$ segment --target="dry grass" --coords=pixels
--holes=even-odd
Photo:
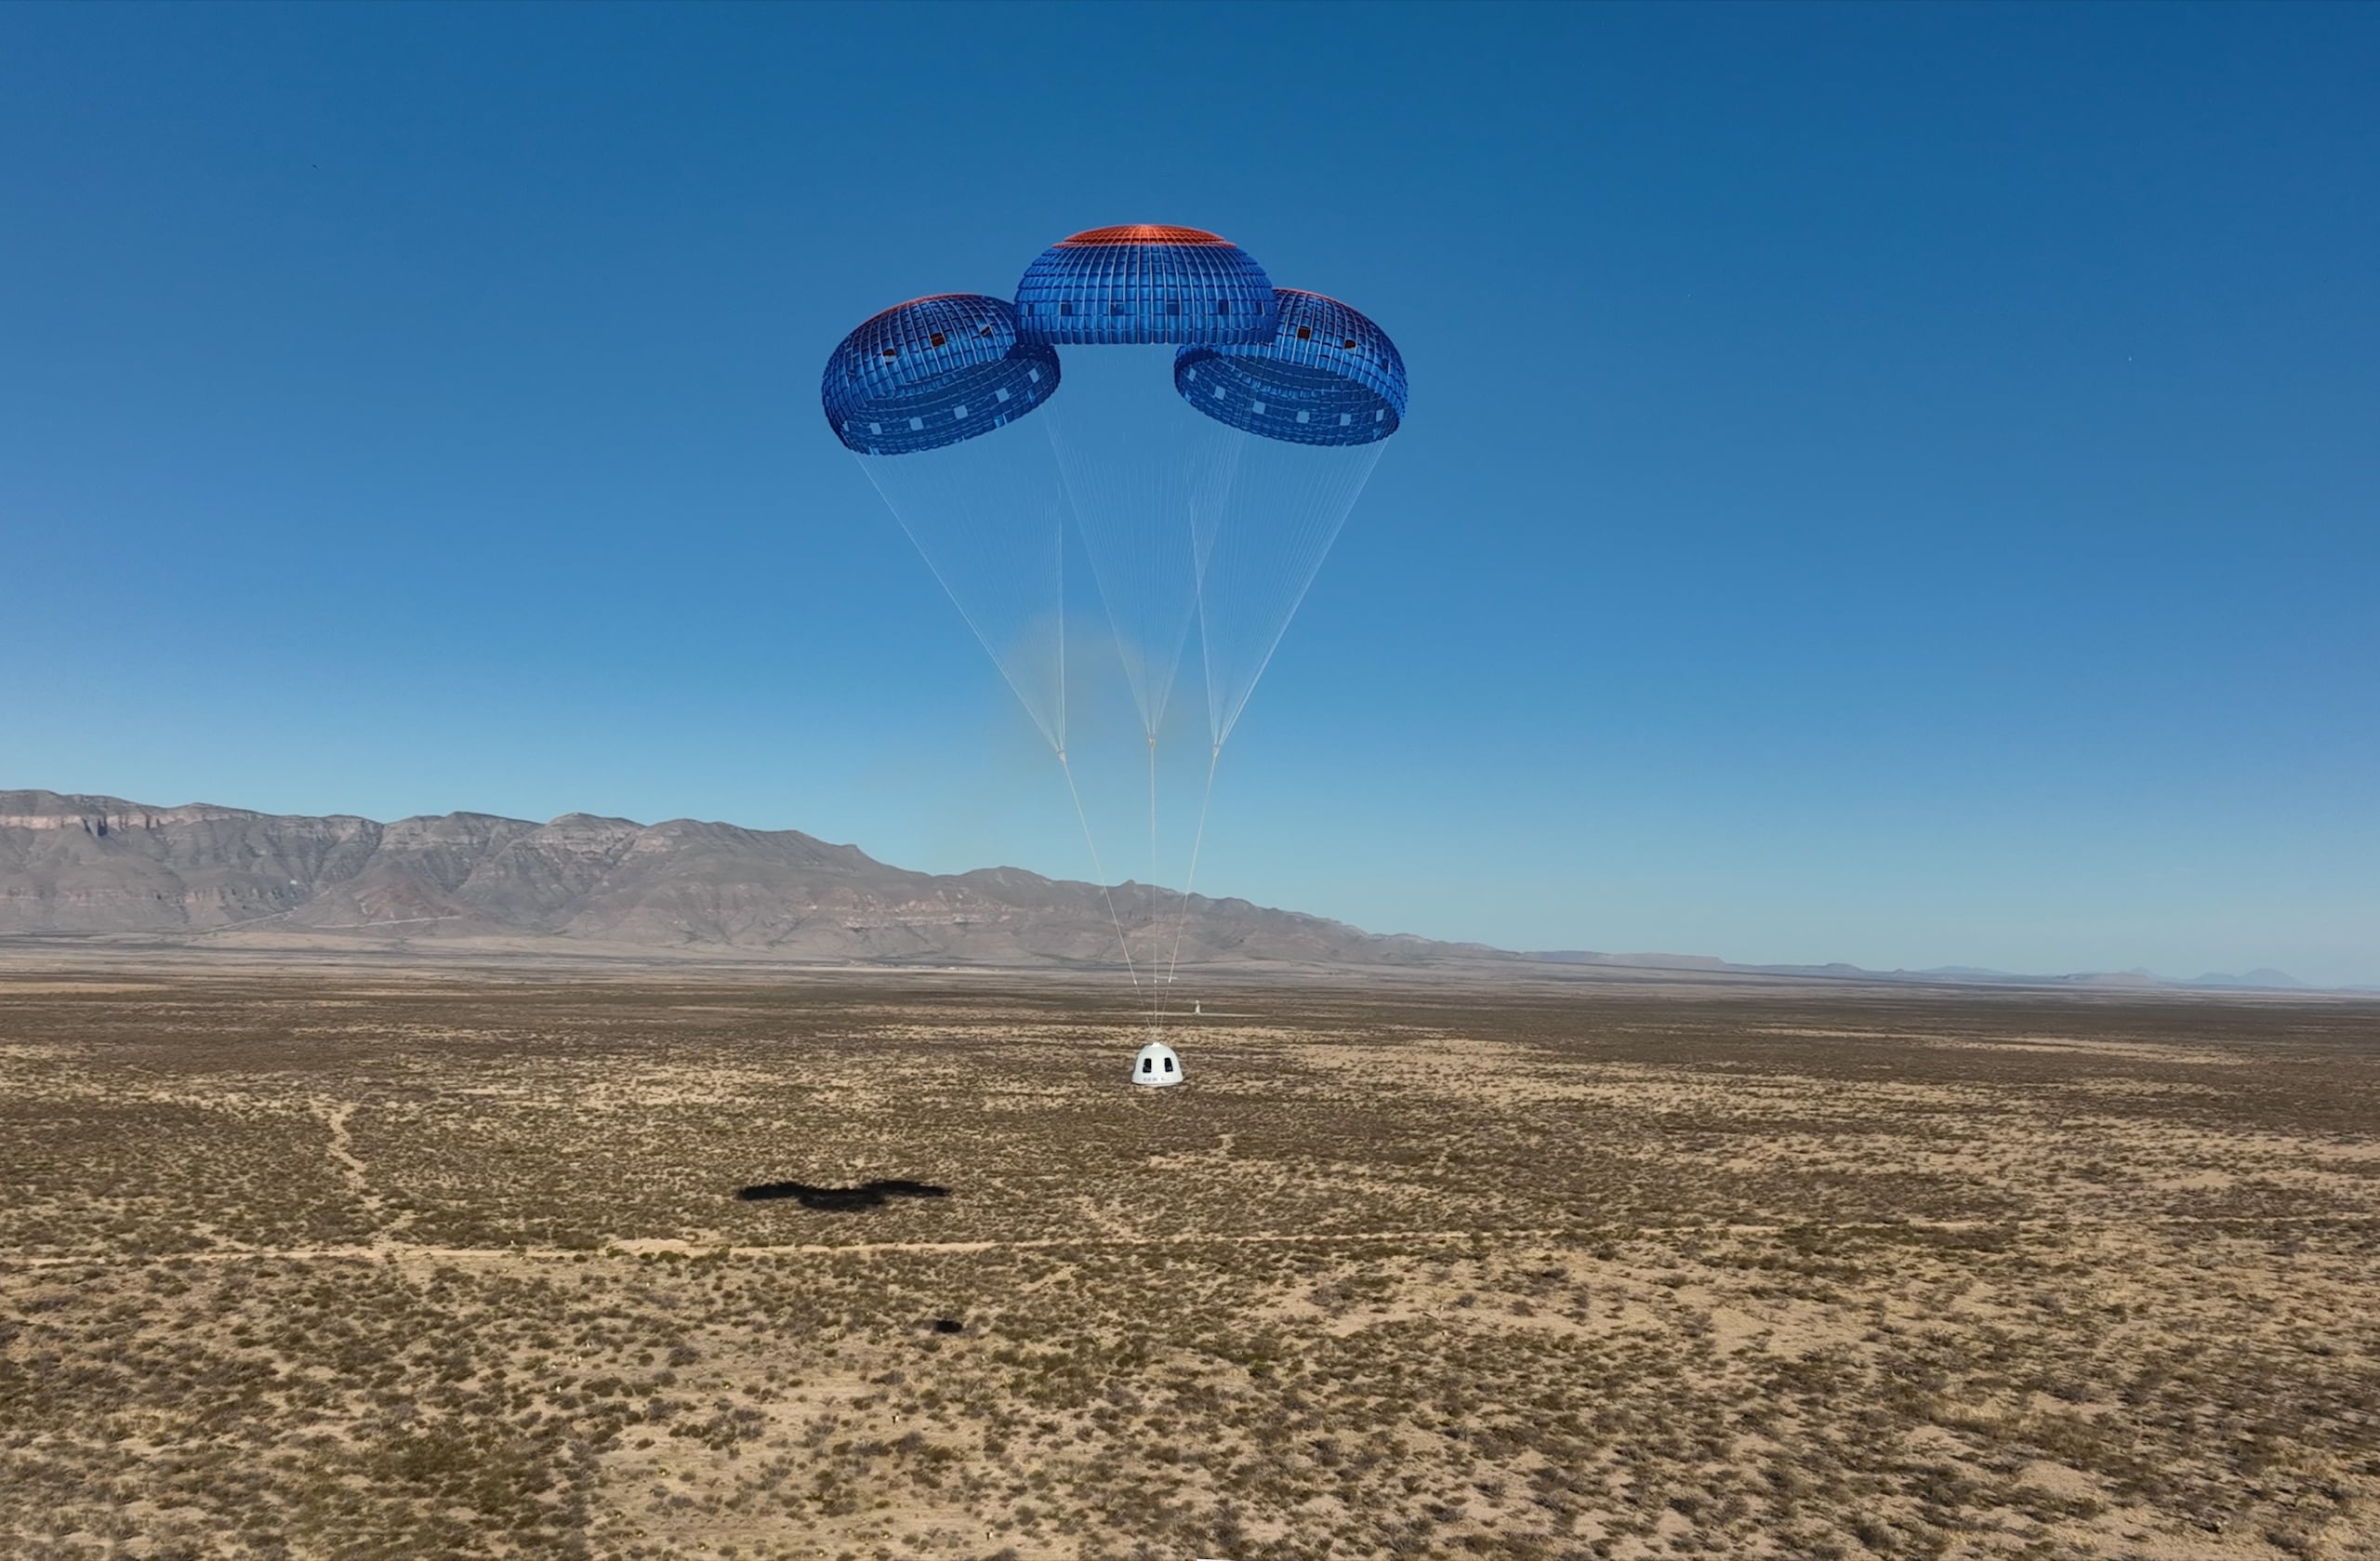
[[[1091,987],[910,979],[394,982],[328,976],[178,977],[146,987],[0,976],[0,1553],[15,1556],[2339,1556],[2380,1553],[2380,1015],[2346,1004],[1777,989],[1203,989],[1185,1090],[1138,1092],[1120,1081],[1132,1045]],[[947,1197],[736,1200],[754,1183],[853,1188],[889,1178],[946,1186]]]

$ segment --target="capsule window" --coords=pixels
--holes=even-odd
[[[1342,338],[1342,347],[1347,350],[1354,350],[1357,344],[1354,338]]]
[[[1173,1058],[1168,1057],[1163,1060],[1163,1071],[1169,1074],[1175,1072]]]
[[[1144,1057],[1141,1061],[1141,1071],[1144,1074],[1155,1073],[1155,1058]]]
[[[1302,325],[1297,327],[1296,334],[1298,339],[1302,340],[1311,339],[1313,333],[1311,327]]]
[[[881,356],[886,360],[895,359],[898,355],[898,347],[888,347],[882,351]]]
[[[945,345],[946,337],[945,333],[935,332],[931,335],[930,343],[932,347],[938,348]]]

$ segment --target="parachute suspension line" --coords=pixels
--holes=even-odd
[[[1110,913],[1111,920],[1137,998],[1140,985],[1129,944],[1117,911],[1082,802],[1064,747],[1056,751],[1078,813],[1086,844],[1091,858],[1094,873]]]
[[[855,459],[917,552],[1052,748],[1065,746],[1063,630],[1064,516],[1062,506],[1051,504],[1048,551],[1002,544],[998,534],[1012,520],[998,506],[981,501],[988,475],[1008,472],[1019,451],[1013,441],[983,440],[945,451],[882,457],[853,452]],[[1003,625],[998,609],[1003,599],[1046,603],[1059,675],[1051,688],[1041,689],[1049,663],[1035,666],[1036,654],[1020,632],[1036,620]]]
[[[1063,768],[1064,762],[1064,747],[1068,698],[1065,619],[1065,566],[1067,515],[1063,506],[1053,506],[1053,570],[1056,583],[1055,604],[1055,651],[1056,675],[1054,692],[1057,715],[1057,744]]]
[[[1182,893],[1176,931],[1168,962],[1166,983],[1169,987],[1173,981],[1190,907],[1190,902],[1222,747],[1219,742],[1212,749],[1192,851]]]
[[[1148,887],[1144,893],[1144,922],[1156,932],[1159,912],[1155,903],[1158,891],[1158,827],[1157,734],[1151,730],[1147,739],[1149,851],[1150,870]],[[1152,1004],[1151,1027],[1153,1035],[1160,1023],[1164,993],[1154,978],[1154,957],[1152,952]]]
[[[1042,421],[1141,722],[1151,734],[1161,731],[1195,618],[1197,558],[1183,510],[1195,514],[1223,472],[1216,463],[1234,433],[1185,404],[1170,380],[1171,346],[1110,347],[1068,358],[1069,393],[1052,401]]]
[[[1382,453],[1382,443],[1325,451],[1294,451],[1240,435],[1267,470],[1259,480],[1270,500],[1263,506],[1272,523],[1269,549],[1252,552],[1252,516],[1245,509],[1220,518],[1201,550],[1197,618],[1208,677],[1211,734],[1218,747],[1227,738],[1311,589]],[[1288,589],[1266,613],[1215,616],[1214,599],[1238,600],[1265,586]],[[1230,655],[1218,655],[1218,645],[1230,645]],[[1285,455],[1298,464],[1283,467]]]

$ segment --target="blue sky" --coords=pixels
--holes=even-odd
[[[1356,301],[1397,337],[1414,379],[1413,410],[1231,744],[1199,884],[1388,929],[1504,944],[2035,970],[2282,967],[2312,980],[2380,981],[2380,10],[2368,7],[15,7],[0,29],[0,783],[301,812],[683,814],[809,830],[912,866],[1087,870],[1072,812],[1036,734],[815,410],[817,366],[847,328],[884,304],[935,290],[1005,292],[1041,246],[1078,228],[1139,219],[1207,226],[1245,244],[1278,280]]]

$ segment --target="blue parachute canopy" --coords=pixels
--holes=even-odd
[[[1020,329],[1025,340],[1047,345],[1163,344],[1259,345],[1272,338],[1275,323],[1274,289],[1261,266],[1238,246],[1201,230],[1163,225],[1134,225],[1097,229],[1076,234],[1047,249],[1024,274],[1015,299]]]
[[[1046,345],[1020,341],[1014,308],[1001,299],[980,295],[953,294],[924,298],[883,311],[855,328],[830,355],[822,378],[822,405],[829,425],[848,449],[866,454],[898,455],[934,449],[988,433],[1043,403],[1060,382],[1057,355]]]
[[[1175,389],[1197,409],[1218,421],[1250,433],[1288,443],[1316,445],[1356,445],[1385,438],[1398,430],[1407,407],[1407,378],[1400,354],[1387,335],[1359,311],[1325,296],[1291,289],[1277,289],[1278,325],[1268,344],[1253,347],[1183,346],[1175,355]]]

